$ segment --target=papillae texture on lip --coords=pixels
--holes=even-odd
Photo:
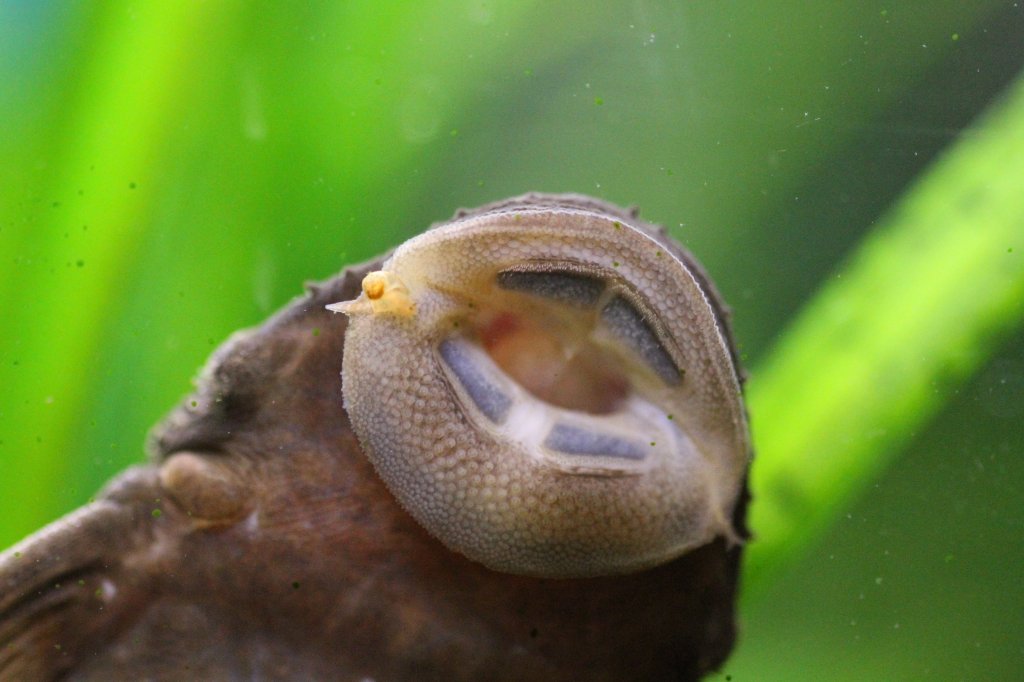
[[[695,679],[722,664],[735,639],[734,605],[741,548],[720,538],[657,568],[621,576],[556,580],[498,574],[451,551],[421,528],[395,501],[364,456],[340,403],[342,348],[348,319],[325,310],[324,305],[356,297],[364,274],[380,267],[381,260],[349,269],[309,291],[257,329],[236,334],[214,354],[192,394],[159,426],[152,440],[153,461],[119,475],[92,503],[46,528],[0,556],[0,680],[218,679],[531,680]],[[733,527],[745,536],[745,492],[732,512]],[[724,308],[709,288],[724,329]]]
[[[627,213],[593,207],[575,197],[547,196],[462,217],[431,229],[401,244],[379,270],[365,277],[361,297],[338,306],[349,315],[342,369],[344,406],[366,455],[397,500],[426,529],[450,548],[497,571],[548,578],[592,577],[634,572],[665,563],[721,535],[739,541],[729,517],[742,490],[750,449],[739,378],[719,316],[692,258],[670,251],[656,233]]]

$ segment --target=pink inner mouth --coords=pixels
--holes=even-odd
[[[616,411],[630,393],[631,385],[619,361],[612,352],[598,347],[590,338],[572,339],[568,332],[550,324],[546,326],[533,321],[525,316],[507,311],[482,313],[476,321],[477,331],[484,348],[499,367],[510,377],[537,398],[558,407],[594,414],[608,414]]]

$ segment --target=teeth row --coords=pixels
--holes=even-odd
[[[645,458],[650,447],[646,448],[640,443],[604,433],[596,432],[563,423],[558,423],[552,428],[544,442],[545,447],[568,454],[616,457],[634,460],[641,460]]]
[[[467,395],[480,411],[492,422],[501,425],[507,418],[513,401],[493,379],[494,375],[481,360],[482,351],[458,336],[442,340],[438,349],[443,361],[455,376]]]
[[[601,311],[602,319],[612,332],[641,357],[658,375],[667,385],[674,386],[681,384],[682,374],[647,320],[633,304],[625,298],[617,295]]]
[[[645,460],[651,452],[665,452],[683,435],[664,417],[663,413],[645,400],[633,395],[617,414],[597,416],[570,411],[543,403],[513,383],[479,346],[463,337],[451,336],[438,345],[439,354],[456,388],[493,426],[493,430],[518,443],[531,453],[544,458],[545,452],[576,457],[585,456],[617,460],[624,466]],[[643,442],[624,433],[651,433],[651,441]]]
[[[520,267],[506,270],[498,273],[496,280],[499,287],[508,290],[520,291],[584,308],[590,308],[596,305],[606,286],[604,280],[591,275],[569,270],[543,271],[527,270]]]

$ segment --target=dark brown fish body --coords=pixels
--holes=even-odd
[[[658,566],[620,575],[560,579],[499,573],[446,547],[400,505],[366,456],[342,406],[342,355],[349,318],[327,311],[324,305],[356,298],[365,275],[382,267],[378,261],[353,268],[318,286],[257,329],[233,336],[211,359],[195,391],[155,432],[152,463],[122,473],[94,502],[46,528],[0,556],[0,680],[208,679],[213,680],[625,680],[694,679],[722,663],[735,640],[734,604],[741,547],[725,533]],[[517,201],[584,205],[641,225],[635,218],[592,200],[528,196]],[[731,346],[722,305],[700,269],[692,264],[726,342]],[[742,480],[727,521],[733,537],[744,536],[745,494]],[[662,235],[655,235],[667,250],[692,265],[688,255]]]

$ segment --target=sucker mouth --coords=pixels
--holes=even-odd
[[[437,351],[450,383],[478,427],[489,431],[508,441],[516,442],[529,455],[567,473],[601,475],[618,475],[642,472],[689,440],[663,409],[636,393],[627,391],[615,398],[613,410],[587,411],[549,402],[527,390],[503,369],[477,340],[455,333],[440,342]]]
[[[456,326],[471,337],[512,380],[540,401],[562,408],[596,415],[615,413],[642,382],[648,389],[677,388],[685,375],[670,351],[671,345],[659,319],[636,292],[612,272],[598,271],[573,262],[525,261],[496,272],[481,288],[485,296],[470,306],[472,312]]]
[[[629,473],[651,467],[659,454],[667,456],[686,437],[657,402],[681,382],[682,374],[645,315],[623,288],[589,273],[513,269],[499,272],[483,297],[476,299],[436,349],[451,384],[479,425],[517,442],[537,458],[573,473]]]

